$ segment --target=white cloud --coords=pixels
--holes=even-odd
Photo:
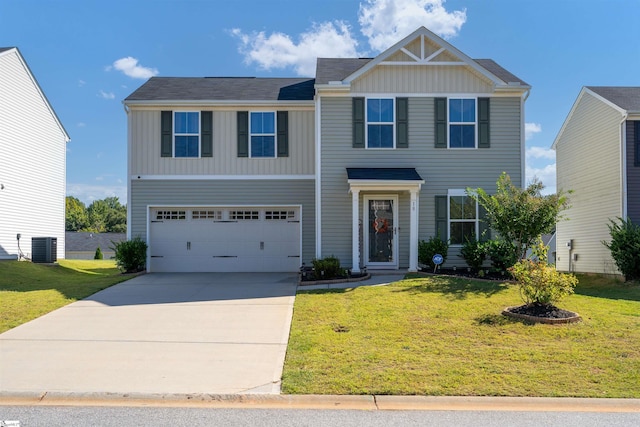
[[[547,148],[534,146],[526,149],[526,159],[544,159],[555,160],[556,154],[554,150]]]
[[[295,40],[289,35],[277,32],[268,35],[264,32],[245,33],[237,27],[229,32],[240,40],[239,50],[247,64],[256,64],[262,69],[268,70],[292,67],[298,75],[311,76],[315,74],[316,57],[357,57],[364,56],[368,53],[358,51],[358,42],[353,35],[349,24],[344,21],[335,21],[315,24]],[[360,4],[359,19],[362,34],[367,37],[370,45],[377,52],[388,48],[421,26],[426,27],[443,37],[447,38],[455,36],[466,21],[466,9],[449,12],[444,7],[445,0],[368,0]]]
[[[86,127],[86,123],[82,122],[78,122],[77,125],[77,127]]]
[[[115,94],[112,92],[106,92],[102,90],[99,91],[99,96],[103,98],[104,99],[113,99],[115,98]]]
[[[368,0],[360,5],[359,18],[362,33],[368,38],[371,48],[377,51],[381,51],[388,48],[421,26],[425,27],[444,38],[448,38],[456,36],[466,20],[466,9],[449,12],[444,7],[445,0]]]
[[[534,134],[538,133],[542,131],[541,125],[536,123],[525,123],[525,140],[530,140],[534,135]]]
[[[321,57],[350,57],[359,56],[356,50],[357,42],[351,34],[350,27],[343,21],[317,23],[308,31],[301,34],[296,42],[288,35],[277,32],[267,36],[265,32],[246,34],[237,28],[231,30],[231,34],[240,39],[239,51],[244,55],[246,64],[255,63],[261,68],[266,70],[293,67],[298,75],[311,76],[315,74],[316,58]]]
[[[540,168],[531,167],[527,164],[526,171],[526,184],[530,183],[534,178],[538,178],[544,185],[545,187],[542,194],[551,194],[556,192],[556,165],[557,164],[553,163]]]
[[[115,186],[103,185],[73,184],[67,183],[67,195],[76,197],[87,205],[96,200],[101,200],[108,197],[118,197],[121,203],[125,204],[127,200],[127,190],[125,185],[113,185]]]
[[[113,65],[106,68],[107,72],[113,68],[112,67],[121,72],[130,77],[140,79],[147,79],[154,76],[160,72],[155,68],[144,67],[138,64],[138,59],[131,57],[125,57],[114,61]]]
[[[78,79],[78,86],[81,87],[85,85],[86,83],[85,81],[80,79],[79,81]]]

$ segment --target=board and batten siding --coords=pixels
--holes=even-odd
[[[414,168],[425,181],[421,189],[419,205],[419,239],[424,241],[435,234],[435,212],[434,199],[436,195],[446,195],[448,189],[461,189],[481,187],[491,193],[495,192],[496,181],[503,170],[509,174],[516,185],[522,185],[521,156],[520,97],[508,98],[497,97],[491,99],[491,149],[455,150],[434,147],[435,132],[434,125],[434,99],[430,97],[409,97],[409,149],[382,149],[372,150],[352,147],[352,129],[351,98],[322,98],[321,196],[322,202],[322,252],[321,256],[334,255],[340,259],[342,265],[351,265],[351,199],[346,171],[346,167],[403,167]],[[409,193],[399,194],[399,268],[409,267]],[[459,249],[451,247],[446,265],[464,265],[464,261],[457,256]],[[360,213],[362,219],[364,195],[373,193],[361,193]]]
[[[566,191],[573,190],[570,199],[571,208],[563,212],[567,220],[560,221],[557,225],[557,248],[556,265],[558,270],[612,274],[617,272],[609,251],[601,242],[610,240],[608,226],[609,220],[622,216],[621,169],[621,148],[620,129],[622,114],[595,97],[585,92],[578,102],[572,115],[566,124],[560,139],[556,142],[557,188]],[[571,239],[573,244],[570,252],[567,244]],[[575,254],[579,257],[576,261],[569,259]]]
[[[640,165],[636,166],[635,163],[636,150],[635,143],[636,138],[635,127],[636,121],[631,120],[627,120],[626,125],[626,133],[627,145],[626,156],[627,178],[627,216],[635,223],[640,224]]]
[[[66,134],[60,126],[28,70],[15,51],[0,55],[0,184],[5,187],[0,190],[0,258],[16,258],[19,252],[16,235],[21,233],[20,248],[26,256],[32,256],[31,237],[55,237],[57,241],[57,258],[65,258],[65,220]]]
[[[429,72],[425,72],[424,66],[407,66],[388,65],[376,67],[353,82],[351,89],[352,93],[405,93],[410,94],[421,93],[425,94],[432,93],[492,93],[494,89],[492,83],[477,73],[470,71],[468,67],[460,66],[451,66],[445,67],[433,66],[429,68]]]
[[[213,157],[203,158],[181,158],[161,157],[160,148],[160,112],[171,108],[146,109],[131,108],[129,123],[130,151],[130,175],[284,175],[312,175],[315,169],[314,134],[314,114],[312,110],[305,111],[289,110],[289,156],[280,158],[239,158],[237,154],[237,111],[247,109],[227,110],[213,109]],[[189,109],[182,108],[181,111],[200,111],[212,108],[195,108]],[[275,111],[266,107],[262,111]]]
[[[139,236],[146,241],[147,223],[147,206],[241,206],[249,206],[300,205],[302,226],[302,263],[310,264],[315,255],[315,185],[313,180],[140,180],[134,179],[131,183],[132,199],[130,208],[131,212],[131,237]]]

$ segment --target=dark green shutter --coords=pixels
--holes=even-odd
[[[161,157],[173,157],[173,131],[172,127],[173,117],[173,111],[161,111]]]
[[[408,131],[408,98],[396,98],[396,148],[408,148],[409,144]]]
[[[435,114],[435,148],[447,148],[447,98],[435,98],[434,102]]]
[[[289,157],[288,130],[288,111],[277,111],[277,157]]]
[[[248,111],[237,111],[237,153],[238,157],[249,157],[249,146]]]
[[[352,112],[353,128],[352,143],[353,148],[365,148],[365,98],[352,98]]]
[[[448,239],[448,196],[435,196],[435,212],[436,236],[445,241],[449,240]]]
[[[487,211],[482,205],[478,204],[479,222],[479,236],[478,240],[484,242],[490,240],[491,236],[489,227],[486,219],[487,215]]]
[[[212,132],[213,128],[212,119],[212,111],[201,111],[200,117],[201,119],[201,157],[213,157],[213,147]]]
[[[478,98],[478,148],[490,148],[490,98]]]

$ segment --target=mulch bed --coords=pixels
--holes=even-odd
[[[559,308],[549,304],[537,304],[532,304],[513,307],[508,307],[503,310],[502,314],[509,317],[522,319],[536,323],[556,324],[573,323],[581,320],[581,317],[577,313]]]

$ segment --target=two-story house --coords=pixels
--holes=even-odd
[[[29,258],[33,257],[32,239],[44,237],[46,242],[55,242],[54,247],[49,243],[47,248],[39,247],[41,253],[37,258],[40,262],[64,258],[65,248],[66,144],[69,140],[69,136],[18,48],[17,47],[0,48],[0,259],[16,259],[23,256]]]
[[[473,60],[423,26],[375,58],[318,59],[315,78],[152,78],[123,101],[128,113],[129,163],[129,237],[140,236],[149,243],[149,271],[294,271],[312,259],[333,255],[354,272],[367,268],[418,270],[418,241],[437,235],[451,242],[448,264],[465,264],[457,255],[465,238],[482,232],[478,206],[465,192],[466,187],[482,187],[491,192],[500,173],[506,171],[518,186],[524,180],[524,105],[531,86],[490,60]]]
[[[571,206],[564,214],[569,220],[557,223],[557,269],[564,271],[570,271],[615,274],[619,273],[609,251],[602,242],[611,240],[608,227],[611,219],[617,222],[619,218],[629,219],[640,225],[640,87],[590,87],[583,87],[558,134],[552,146],[556,152],[558,188],[573,191],[570,198]]]

